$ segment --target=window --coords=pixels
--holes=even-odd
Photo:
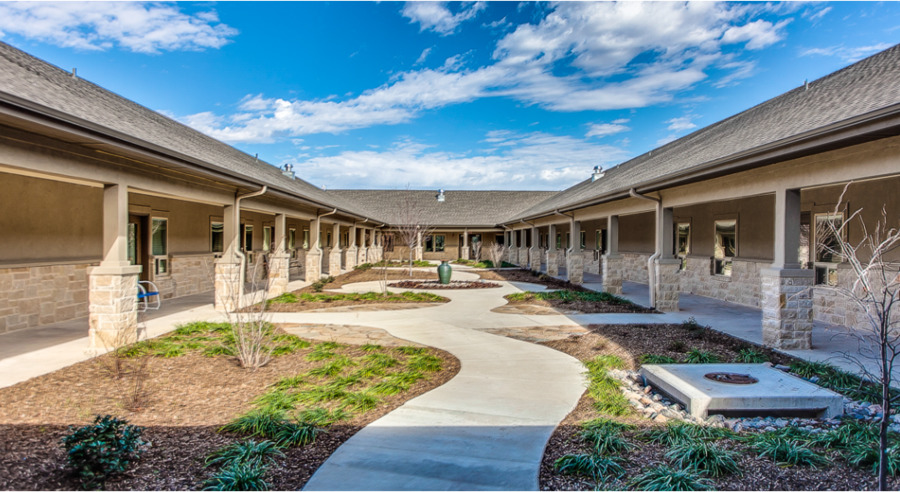
[[[303,233],[303,248],[307,250],[310,249],[310,231],[308,230],[304,230]]]
[[[680,269],[683,270],[686,268],[686,258],[690,252],[690,223],[677,223],[675,230],[675,238],[674,245],[675,249],[674,253],[677,258],[681,259]]]
[[[562,244],[561,233],[557,233],[556,240],[556,248],[558,249],[562,249]]]
[[[495,243],[499,244],[500,245],[504,245],[505,243],[505,235],[499,234],[497,235],[495,235]]]
[[[566,233],[565,247],[567,250],[572,243],[571,240],[571,233],[569,232]]]
[[[292,228],[290,230],[289,228],[288,243],[288,248],[293,251],[296,247],[296,229]]]
[[[715,221],[715,236],[713,273],[717,275],[731,276],[732,272],[733,259],[736,254],[736,219],[720,220]]]
[[[326,234],[326,247],[331,247],[332,245],[332,232],[331,234],[330,232]]]
[[[606,236],[607,232],[606,229],[600,229],[596,231],[596,249],[600,251],[601,254],[606,254]]]
[[[268,226],[263,226],[263,251],[270,251],[273,242],[272,239],[272,228]]]
[[[815,278],[816,284],[833,286],[837,286],[837,264],[843,261],[840,249],[840,237],[836,234],[842,232],[844,218],[843,214],[824,213],[815,215],[815,254],[814,258]]]
[[[383,235],[384,247],[385,252],[394,252],[394,236],[392,233]]]
[[[132,265],[138,264],[138,255],[137,224],[135,223],[129,222],[127,228],[127,255],[129,263]]]
[[[444,235],[430,235],[425,238],[425,252],[444,252],[445,237]]]
[[[242,235],[243,244],[242,245],[242,249],[245,251],[253,251],[253,225],[247,225],[245,224],[241,226],[243,230]]]
[[[168,260],[167,256],[168,252],[167,243],[167,219],[163,218],[153,218],[151,221],[151,253],[154,257],[154,271],[156,275],[164,275],[168,274]]]
[[[212,252],[217,252],[221,253],[224,249],[224,223],[220,222],[211,222],[210,227],[211,249]]]
[[[586,248],[586,232],[584,231],[580,231],[580,246],[581,250]]]

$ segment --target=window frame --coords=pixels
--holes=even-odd
[[[739,256],[739,241],[738,226],[739,222],[737,217],[724,217],[713,220],[713,257],[711,263],[711,272],[714,276],[730,278],[732,276],[734,259]],[[722,258],[718,257],[718,251],[717,242],[719,234],[719,223],[724,222],[734,222],[734,228],[733,253],[731,256],[725,255],[725,247],[723,243],[722,248]]]
[[[673,256],[681,260],[679,268],[681,270],[685,270],[687,257],[690,255],[692,238],[692,225],[690,220],[676,220],[674,225]],[[685,247],[684,252],[681,252],[679,247],[680,243],[682,226],[687,226],[687,233],[685,241]]]
[[[840,255],[831,259],[836,261],[831,261],[819,260],[820,246],[820,231],[819,218],[823,216],[827,220],[830,218],[839,217],[841,226],[840,232],[841,236],[840,241],[846,241],[847,231],[845,226],[846,216],[842,210],[836,214],[832,211],[828,212],[813,213],[811,219],[813,249],[812,254],[812,267],[815,273],[815,285],[837,286],[838,282],[837,273],[838,265],[844,262],[844,258]]]
[[[446,248],[446,236],[442,234],[429,234],[424,239],[424,251],[426,252],[435,253],[444,252]],[[440,242],[440,249],[437,248],[437,243]],[[440,241],[435,240],[440,237]]]
[[[153,273],[154,277],[165,277],[170,275],[169,260],[168,233],[168,224],[169,218],[165,217],[151,216],[149,221],[150,225],[150,255],[153,265]],[[157,222],[166,224],[163,230],[163,251],[158,253],[155,237],[159,230],[155,226]]]
[[[220,219],[210,219],[210,252],[215,253],[224,253],[224,221]],[[221,234],[221,243],[220,248],[222,249],[217,250],[216,247],[215,240],[216,234]],[[214,229],[216,225],[221,226],[221,231],[217,233]]]

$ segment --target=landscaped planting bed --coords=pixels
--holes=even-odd
[[[872,467],[872,451],[877,428],[873,423],[852,417],[811,430],[804,419],[760,420],[760,425],[749,431],[735,433],[719,419],[713,418],[704,426],[669,418],[666,424],[653,421],[640,413],[621,390],[622,383],[616,375],[645,363],[670,362],[759,362],[767,360],[775,364],[790,364],[792,369],[809,374],[814,370],[824,378],[839,381],[838,376],[815,364],[802,363],[783,355],[748,344],[690,322],[679,325],[592,325],[588,334],[542,343],[578,358],[585,363],[589,377],[589,388],[575,409],[560,425],[549,440],[541,467],[540,482],[542,490],[651,489],[661,490],[713,488],[721,490],[871,490],[878,484]],[[893,490],[900,486],[900,480],[893,476],[890,483]]]
[[[501,287],[500,284],[482,281],[451,281],[447,284],[442,284],[436,281],[403,280],[405,281],[389,283],[388,287],[411,289],[435,289],[439,290],[462,289],[474,289],[497,288]]]
[[[321,292],[321,288],[328,289],[338,289],[345,285],[355,283],[375,281],[385,281],[413,279],[425,280],[438,279],[436,268],[432,264],[430,269],[415,269],[411,277],[408,270],[400,268],[388,268],[384,269],[375,267],[367,267],[356,269],[336,277],[329,277],[329,282],[322,282],[318,291],[314,285],[307,286],[294,293],[308,293]]]
[[[267,310],[274,312],[299,312],[334,307],[368,305],[374,306],[388,304],[410,304],[410,305],[444,303],[450,299],[437,295],[423,292],[405,292],[395,293],[389,292],[384,294],[377,292],[355,293],[304,293],[286,293],[267,301]]]
[[[272,489],[299,490],[317,468],[337,447],[361,428],[410,399],[448,381],[459,369],[458,360],[444,352],[429,348],[402,346],[356,345],[309,341],[275,331],[273,359],[257,370],[241,368],[234,356],[230,328],[227,324],[196,323],[182,327],[169,336],[138,343],[118,352],[118,357],[109,354],[0,390],[0,489],[80,489],[80,484],[65,467],[65,455],[60,442],[69,425],[89,425],[96,415],[114,415],[144,428],[142,438],[152,443],[130,470],[107,481],[107,489],[201,489],[204,481],[227,467],[223,465],[204,467],[204,461],[213,452],[233,443],[282,441],[274,460],[262,476]],[[136,390],[134,374],[143,374],[142,387]],[[299,445],[315,433],[315,442]],[[260,431],[255,437],[249,428],[256,425]],[[122,377],[113,376],[118,367]]]
[[[525,305],[546,307],[565,311],[571,313],[655,313],[656,311],[633,303],[626,299],[603,292],[567,289],[547,292],[523,292],[510,294],[504,297],[511,306]]]
[[[465,265],[473,268],[482,269],[491,269],[496,268],[491,260],[483,260],[479,261],[463,259],[459,259],[454,261],[451,263]],[[503,261],[501,267],[502,268],[518,268],[518,266],[507,262]]]

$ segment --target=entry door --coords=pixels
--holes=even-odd
[[[127,231],[127,253],[129,262],[133,265],[141,265],[142,269],[140,276],[140,280],[148,280],[150,271],[149,264],[149,258],[147,244],[147,216],[130,215]]]

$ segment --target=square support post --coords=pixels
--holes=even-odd
[[[656,231],[656,247],[660,255],[655,262],[654,266],[655,270],[654,280],[655,284],[655,308],[660,311],[667,312],[677,312],[679,308],[680,277],[679,273],[680,261],[674,257],[674,228],[673,208],[658,207]]]
[[[567,256],[567,272],[569,282],[576,284],[582,284],[584,276],[584,259],[581,247],[580,239],[581,223],[573,219],[570,222],[570,243]]]
[[[306,271],[305,280],[308,282],[316,282],[322,277],[322,251],[320,245],[321,218],[317,216],[316,218],[310,221],[310,248],[306,255]]]
[[[460,247],[460,257],[467,260],[470,259],[469,236],[467,230],[464,230],[463,235],[462,243]]]
[[[350,226],[348,235],[349,239],[349,244],[344,254],[345,256],[345,265],[347,270],[352,270],[357,266],[358,258],[357,235],[357,227],[353,225]]]
[[[120,184],[114,184],[103,187],[103,240],[104,256],[100,265],[89,270],[89,339],[91,348],[112,348],[137,341],[138,337],[137,308],[138,279],[141,271],[141,265],[130,265],[127,254],[128,200],[127,186]]]
[[[414,260],[419,261],[423,260],[424,251],[423,242],[423,237],[422,232],[417,232],[414,253]]]
[[[813,309],[813,299],[814,271],[801,269],[798,260],[798,253],[800,234],[800,190],[782,189],[776,191],[775,210],[774,262],[771,267],[760,271],[763,319],[763,344],[774,348],[789,350],[800,350],[812,348]]]
[[[342,255],[343,255],[340,242],[341,240],[340,227],[340,223],[334,223],[332,227],[332,247],[329,256],[329,275],[334,276],[340,275],[342,271]]]
[[[216,311],[231,312],[239,308],[239,301],[242,297],[244,284],[240,277],[240,259],[236,253],[240,245],[239,232],[239,216],[238,207],[234,203],[223,207],[223,255],[215,261],[214,304]]]
[[[372,230],[375,235],[375,253],[376,261],[381,261],[384,257],[383,232],[378,230]]]
[[[540,271],[541,267],[541,258],[542,256],[540,246],[540,239],[538,227],[534,226],[531,228],[532,246],[529,252],[529,268],[534,271]]]
[[[268,279],[268,295],[277,296],[287,292],[290,274],[290,254],[287,250],[286,239],[286,214],[276,214],[275,219],[275,241],[273,247],[273,251],[269,254]]]
[[[360,228],[358,232],[360,236],[359,246],[357,254],[357,264],[363,264],[368,262],[368,250],[366,240],[366,228]]]
[[[619,215],[612,215],[607,218],[606,254],[602,256],[602,278],[603,290],[608,293],[621,296],[622,292],[624,273],[624,257],[619,254]]]
[[[554,224],[549,225],[548,240],[548,247],[546,255],[546,274],[555,277],[559,275],[559,263],[558,251],[556,245],[557,226]]]

